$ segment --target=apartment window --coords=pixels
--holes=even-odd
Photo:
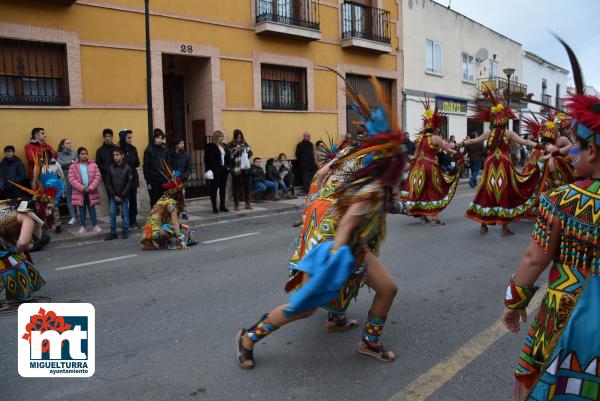
[[[350,74],[346,74],[346,81],[347,85],[352,87],[359,95],[361,95],[372,110],[376,108],[379,104],[379,102],[377,94],[371,83],[370,77],[361,75]],[[347,95],[346,102],[346,113],[347,133],[353,134],[353,138],[359,133],[360,129],[357,123],[360,120],[358,111],[354,109],[352,99]],[[382,94],[385,99],[392,100],[392,89],[395,81],[378,77],[378,81],[382,90]]]
[[[560,90],[561,88],[559,83],[556,84],[555,103],[556,101],[555,107],[559,108],[561,107]]]
[[[475,77],[475,65],[473,56],[466,53],[462,53],[462,79],[466,81],[474,81]]]
[[[261,78],[262,108],[273,110],[307,110],[306,68],[289,67],[276,65],[261,64]]]
[[[489,76],[492,77],[497,77],[498,75],[498,64],[496,61],[492,60],[490,60],[489,69]]]
[[[62,44],[35,42],[0,38],[0,104],[7,105],[63,106],[69,105],[66,59],[66,46]]]
[[[435,42],[431,40],[426,40],[426,71],[435,73],[440,74],[442,73],[442,47],[441,43]]]

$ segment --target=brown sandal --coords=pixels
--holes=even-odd
[[[423,224],[429,224],[431,221],[426,217],[421,217],[420,219],[420,223]]]
[[[245,333],[246,335],[246,331],[247,330],[243,329],[237,333],[236,338],[236,348],[237,358],[238,362],[242,368],[247,369],[253,369],[255,365],[255,361],[253,357],[253,349],[248,349],[243,346],[243,342],[242,340]]]
[[[360,341],[359,346],[358,352],[365,355],[371,356],[383,362],[387,362],[389,363],[394,361],[396,357],[393,352],[384,350],[382,344],[374,345],[363,340]]]
[[[353,329],[358,326],[358,321],[354,319],[346,319],[345,317],[342,319],[337,319],[331,320],[327,319],[324,324],[325,327],[328,332],[345,332]]]
[[[437,218],[432,218],[431,220],[431,224],[433,225],[442,226],[446,224],[446,223],[442,221]]]
[[[502,236],[510,236],[514,235],[514,232],[507,227],[505,226],[503,226],[502,229]]]
[[[483,235],[487,234],[488,233],[488,229],[487,225],[481,225],[480,230],[480,234]]]

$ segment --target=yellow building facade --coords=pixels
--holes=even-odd
[[[366,78],[373,74],[382,80],[400,118],[403,62],[401,36],[401,0],[332,1],[327,0],[150,0],[150,54],[153,125],[166,131],[170,143],[185,138],[194,166],[194,176],[201,180],[203,147],[214,130],[223,130],[230,141],[233,129],[241,129],[257,156],[274,157],[282,151],[292,157],[304,130],[313,133],[313,142],[328,135],[336,139],[353,130],[353,117],[343,90],[345,81],[333,71],[347,78],[372,101]],[[54,148],[62,138],[70,138],[76,147],[85,145],[93,154],[101,142],[102,128],[112,128],[116,133],[122,128],[133,129],[134,143],[141,152],[148,143],[145,15],[144,0],[7,0],[0,2],[0,112],[2,145],[13,144],[20,156],[33,127],[45,127],[49,142]]]

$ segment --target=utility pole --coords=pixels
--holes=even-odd
[[[151,69],[151,61],[150,38],[150,27],[149,0],[145,0],[145,24],[146,46],[146,64],[147,98],[147,102],[148,136],[149,144],[153,144],[153,117],[152,94]]]

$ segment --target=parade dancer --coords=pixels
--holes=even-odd
[[[542,183],[539,187],[538,192],[538,196],[543,192],[549,192],[563,185],[571,183],[575,181],[575,172],[567,157],[562,155],[560,146],[558,142],[558,132],[554,114],[552,111],[548,113],[548,118],[540,121],[534,116],[534,119],[526,117],[522,119],[525,124],[526,130],[533,138],[539,139],[541,146],[533,151],[529,160],[523,170],[523,174],[528,174],[538,166],[542,169]]]
[[[34,299],[33,293],[42,288],[46,283],[34,265],[29,252],[33,247],[33,240],[41,238],[44,225],[51,230],[53,223],[53,209],[55,205],[55,200],[62,195],[64,188],[62,180],[56,175],[52,173],[41,173],[42,169],[40,160],[36,157],[34,161],[36,171],[33,180],[33,190],[14,183],[10,183],[23,191],[32,195],[31,201],[17,199],[0,201],[0,289],[4,288],[6,292],[6,298],[10,304],[0,303],[0,310],[9,308]]]
[[[184,190],[184,180],[180,171],[176,170],[171,170],[167,163],[163,159],[163,174],[168,180],[162,187],[166,190],[152,208],[143,228],[140,242],[143,249],[148,250],[168,249],[173,250],[177,249],[186,250],[190,246],[197,244],[192,234],[191,228],[187,225],[180,223],[179,218],[184,209],[183,188]]]
[[[465,216],[481,223],[480,233],[484,236],[488,231],[488,225],[502,224],[502,235],[513,235],[507,223],[525,217],[535,201],[534,194],[541,182],[540,170],[537,166],[528,174],[519,173],[514,167],[510,158],[510,147],[511,141],[531,147],[538,146],[535,142],[521,138],[515,133],[507,129],[509,120],[516,117],[498,93],[493,92],[486,87],[482,92],[484,97],[491,106],[481,99],[477,101],[475,109],[475,119],[481,122],[490,122],[490,130],[475,139],[467,139],[456,147],[487,141],[487,155],[478,192],[468,208]]]
[[[405,188],[400,197],[406,202],[408,216],[420,217],[422,223],[426,224],[430,222],[435,225],[442,225],[446,224],[437,217],[439,213],[447,207],[455,194],[464,163],[464,159],[460,153],[450,147],[439,135],[443,115],[436,107],[433,111],[430,106],[430,101],[427,97],[424,103],[425,111],[422,118],[423,125],[416,142],[416,147],[413,159],[413,164],[408,176]],[[446,152],[452,156],[459,155],[459,161],[453,174],[447,174],[440,168],[437,155],[441,151]]]
[[[526,321],[527,314],[525,309],[537,290],[535,282],[551,262],[548,285],[539,311],[528,332],[516,369],[515,399],[536,401],[563,400],[600,400],[600,319],[600,246],[600,107],[600,98],[583,94],[583,81],[574,53],[563,43],[570,55],[577,94],[567,99],[567,111],[574,119],[575,142],[569,156],[581,180],[558,188],[552,192],[541,196],[537,222],[532,233],[532,241],[526,250],[514,275],[510,278],[504,303],[503,322],[508,330],[518,333],[521,321]]]
[[[375,290],[376,294],[359,343],[359,352],[389,363],[395,359],[394,352],[383,350],[380,339],[385,321],[398,287],[376,255],[385,232],[385,213],[393,205],[390,187],[397,185],[404,163],[401,151],[403,142],[401,132],[390,129],[396,125],[387,121],[392,112],[388,106],[380,106],[372,112],[368,105],[356,96],[352,96],[361,115],[361,121],[369,134],[353,157],[363,159],[359,170],[347,184],[336,190],[333,196],[335,200],[334,212],[321,222],[319,232],[323,239],[303,257],[296,269],[302,272],[300,287],[292,294],[288,303],[277,307],[265,315],[249,329],[243,329],[236,335],[237,359],[243,368],[249,369],[255,366],[253,351],[255,343],[282,326],[296,320],[310,316],[317,307],[335,302],[349,282],[365,280],[366,284]],[[375,80],[376,93],[382,93]],[[348,90],[351,96],[355,92]]]

